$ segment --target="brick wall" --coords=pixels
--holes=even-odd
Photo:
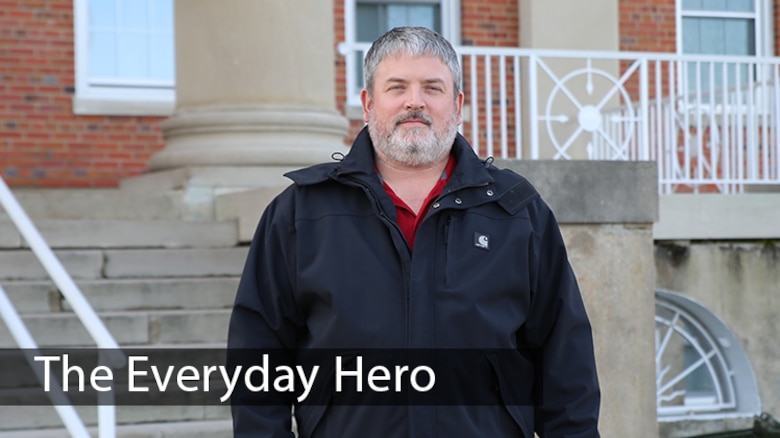
[[[780,0],[773,0],[773,15],[774,37],[774,51],[773,55],[780,55]]]
[[[619,46],[621,51],[676,52],[675,0],[620,0],[619,5],[619,27],[620,41]]]
[[[73,0],[0,0],[0,174],[12,186],[60,186],[107,187],[116,186],[120,179],[142,172],[149,157],[163,146],[158,117],[75,116],[72,111],[74,82]]]

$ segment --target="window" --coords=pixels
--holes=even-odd
[[[460,43],[459,0],[345,0],[345,37],[347,45],[358,43],[369,44],[384,32],[398,26],[423,26],[437,31],[455,45]],[[364,84],[362,73],[362,59],[363,51],[350,51],[346,54],[347,106],[360,107],[359,93]]]
[[[681,53],[688,54],[747,55],[764,54],[756,48],[762,42],[759,33],[758,18],[760,14],[755,0],[682,0],[680,13],[682,29],[680,45]]]
[[[681,293],[657,288],[655,295],[655,308],[657,408],[658,420],[666,422],[696,419],[708,419],[745,416],[751,417],[760,413],[760,402],[756,380],[750,361],[738,339],[718,317],[696,301]]]
[[[772,54],[772,45],[771,28],[766,21],[771,15],[767,8],[770,3],[759,0],[677,0],[678,10],[678,53],[702,55],[747,56],[764,56]],[[747,65],[734,62],[719,63],[705,62],[696,62],[683,66],[687,71],[685,77],[688,91],[693,91],[697,89],[706,90],[713,84],[717,87],[732,87],[738,84],[742,85],[755,78]]]
[[[175,66],[173,24],[173,0],[74,0],[75,64],[75,83],[74,112],[78,114],[144,115],[167,115],[172,113],[174,105]]]

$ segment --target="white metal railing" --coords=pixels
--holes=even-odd
[[[707,192],[731,193],[743,191],[746,185],[780,184],[780,87],[780,58],[769,58],[637,52],[573,51],[461,46],[456,48],[463,66],[464,120],[461,130],[480,155],[525,159],[653,160],[658,163],[660,193]],[[341,44],[339,48],[346,59],[348,105],[358,104],[360,63],[370,44]]]
[[[0,176],[0,203],[25,240],[83,324],[99,348],[98,359],[101,365],[118,368],[124,365],[124,358],[117,343],[86,299],[11,192],[4,180]],[[39,365],[32,362],[38,347],[3,288],[0,285],[0,315],[7,325],[17,345],[24,350],[25,356],[43,384],[43,377],[39,372]],[[53,378],[49,380],[51,389],[49,395],[57,412],[71,436],[80,438],[90,436],[82,420],[72,405],[63,404],[67,399],[59,383]],[[101,438],[115,437],[116,419],[111,391],[100,394],[98,410],[98,433]]]

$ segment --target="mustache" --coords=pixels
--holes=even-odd
[[[394,121],[396,125],[409,121],[417,121],[422,122],[429,126],[433,123],[432,119],[423,113],[419,111],[412,111],[399,117]]]

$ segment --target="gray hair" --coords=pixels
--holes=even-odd
[[[377,69],[380,63],[385,59],[392,56],[407,55],[414,57],[421,56],[434,56],[441,60],[449,69],[452,74],[455,96],[460,92],[461,68],[458,57],[452,45],[441,35],[427,28],[421,27],[397,27],[387,32],[374,41],[364,60],[364,78],[369,95],[373,95],[373,87]]]

